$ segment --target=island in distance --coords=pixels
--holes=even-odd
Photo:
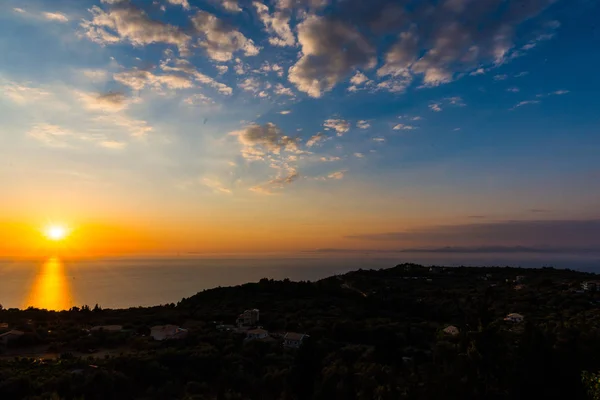
[[[85,306],[64,311],[0,309],[0,399],[411,399],[519,399],[523,398],[598,399],[600,362],[600,280],[595,274],[548,268],[536,269],[459,267],[447,268],[402,264],[390,269],[356,271],[313,282],[276,281],[267,279],[238,286],[209,289],[174,304],[146,308],[112,309]]]

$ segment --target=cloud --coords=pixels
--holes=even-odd
[[[347,236],[347,238],[364,240],[397,242],[401,245],[440,246],[536,246],[543,247],[547,246],[572,247],[593,247],[600,248],[600,220],[530,220],[528,221],[506,221],[460,225],[438,226],[394,232],[356,235]]]
[[[293,91],[291,89],[284,86],[280,83],[279,83],[277,84],[276,84],[274,89],[274,93],[278,95],[284,95],[292,97],[295,97],[295,95]]]
[[[278,113],[282,115],[287,115],[291,113],[293,111],[289,110],[283,110]]]
[[[344,178],[345,174],[348,171],[344,170],[340,170],[342,171],[337,171],[329,174],[328,176],[327,174],[327,178],[336,180],[340,180]]]
[[[173,72],[181,74],[194,79],[198,83],[209,86],[215,89],[220,93],[226,95],[232,95],[232,88],[198,71],[189,61],[182,59],[177,59],[173,60],[167,59],[161,63],[161,69],[166,72]],[[171,61],[173,65],[168,65]]]
[[[523,77],[529,75],[529,72],[525,71],[519,73],[514,76],[516,78]]]
[[[237,0],[221,0],[221,5],[223,9],[229,12],[236,13],[241,12],[242,10],[239,5]]]
[[[348,121],[340,119],[328,119],[324,122],[323,126],[331,129],[336,130],[337,136],[341,136],[350,130],[351,125]]]
[[[168,3],[172,5],[180,6],[185,10],[190,10],[190,8],[191,8],[189,3],[188,0],[167,0],[167,4]]]
[[[131,70],[120,72],[113,75],[113,79],[118,82],[135,90],[141,90],[148,86],[157,89],[164,87],[171,89],[188,89],[194,87],[194,83],[188,77],[172,74],[155,75],[147,70],[135,69]]]
[[[517,87],[510,87],[512,88],[508,88],[507,91],[510,92],[516,93],[520,92],[520,89]]]
[[[282,9],[298,9],[309,8],[315,10],[324,7],[328,4],[328,0],[275,0],[277,8]]]
[[[347,90],[351,92],[355,92],[366,88],[367,87],[372,86],[374,82],[367,77],[366,75],[359,71],[357,71],[350,79],[351,86],[349,86]]]
[[[374,141],[379,143],[383,143],[387,140],[385,138],[381,137],[375,137],[371,139]]]
[[[283,132],[277,125],[269,122],[263,125],[255,124],[250,125],[241,130],[232,132],[229,134],[237,137],[239,142],[243,145],[242,154],[245,158],[252,160],[262,160],[266,156],[270,154],[278,155],[285,151],[294,153],[298,153],[298,139],[287,136]]]
[[[364,158],[364,154],[359,152],[355,152],[354,155],[357,158]]]
[[[529,100],[525,101],[522,101],[518,103],[509,110],[514,110],[517,108],[527,105],[539,104],[541,102],[537,100]]]
[[[550,93],[550,95],[562,95],[570,93],[570,91],[566,90],[560,90]]]
[[[97,43],[104,45],[127,41],[136,46],[142,46],[155,43],[163,43],[177,46],[181,52],[186,52],[190,37],[179,28],[151,18],[142,10],[136,7],[127,1],[107,2],[113,5],[106,11],[94,5],[90,10],[93,16],[91,20],[85,20],[80,24],[89,39]]]
[[[311,137],[306,143],[307,148],[308,147],[312,147],[325,140],[326,140],[327,137],[321,133],[319,132]]]
[[[508,79],[508,75],[504,74],[498,74],[500,75],[495,75],[493,79],[496,81],[502,81]]]
[[[289,25],[290,19],[290,12],[278,11],[271,14],[267,5],[254,1],[253,4],[262,23],[264,24],[266,32],[270,34],[269,41],[270,45],[283,47],[288,46],[296,46],[296,39]]]
[[[216,65],[218,66],[214,66],[217,68],[219,75],[226,73],[228,71],[229,67],[225,65]]]
[[[26,84],[7,81],[0,81],[0,96],[4,96],[16,104],[23,105],[33,103],[48,97],[50,93],[43,89],[30,86]]]
[[[95,111],[116,112],[121,111],[128,107],[131,101],[123,92],[111,92],[96,94],[92,94],[83,92],[79,92],[78,95],[79,98],[87,109]]]
[[[325,162],[331,162],[340,161],[341,159],[340,157],[334,156],[322,156],[321,158],[320,156],[320,161]]]
[[[218,193],[232,194],[232,191],[224,186],[218,179],[207,178],[203,178],[202,180],[202,184],[208,187],[214,191],[212,192]]]
[[[260,91],[260,84],[259,80],[253,77],[250,77],[245,79],[245,80],[238,84],[238,88],[239,87],[245,91],[251,92],[252,93],[256,93]]]
[[[409,125],[402,124],[398,124],[393,127],[393,130],[413,130],[418,129],[417,127]]]
[[[460,131],[461,129],[459,126],[458,128],[454,128],[453,131]]]
[[[43,12],[42,14],[45,18],[49,20],[58,22],[65,23],[69,21],[68,17],[61,13],[55,12]]]
[[[185,103],[191,106],[202,105],[206,105],[215,104],[215,103],[212,99],[205,95],[201,93],[196,93],[184,99]]]
[[[213,15],[205,11],[200,10],[191,19],[197,33],[202,37],[198,41],[199,45],[205,49],[209,57],[216,61],[223,62],[231,60],[234,52],[242,52],[247,56],[254,56],[258,54],[260,50],[251,39],[249,39],[230,25]]]
[[[28,136],[48,147],[59,148],[72,148],[85,143],[92,143],[99,147],[114,150],[121,150],[126,147],[126,143],[109,139],[105,135],[96,133],[96,129],[91,133],[82,133],[63,128],[57,125],[43,123],[34,125],[27,133]]]
[[[433,104],[429,104],[429,107],[432,111],[436,112],[440,112],[442,111],[441,104],[439,103],[431,103]]]
[[[20,8],[13,8],[13,11],[17,13],[21,13],[22,14],[27,12],[24,9]]]
[[[370,123],[366,120],[359,120],[357,123],[357,128],[362,129],[367,129],[371,127]]]
[[[288,74],[290,81],[301,91],[315,98],[321,97],[323,93],[330,90],[352,72],[356,68],[373,68],[376,61],[374,48],[364,36],[351,25],[337,20],[333,20],[315,16],[311,16],[298,25],[298,40],[302,48],[302,56],[295,65],[291,67]]]

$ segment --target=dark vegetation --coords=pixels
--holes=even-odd
[[[0,320],[27,334],[0,353],[0,399],[370,399],[599,399],[600,385],[596,372],[600,370],[600,292],[581,292],[579,285],[595,276],[569,270],[494,268],[428,268],[407,264],[384,270],[361,270],[315,282],[272,281],[267,279],[236,287],[207,290],[173,305],[117,310],[84,307],[61,312],[38,310],[0,310]],[[239,312],[249,308],[260,308],[260,324],[271,333],[293,331],[311,335],[299,350],[284,349],[278,340],[245,342],[242,334],[217,331],[214,320],[232,324]],[[190,330],[186,340],[155,342],[148,337],[150,326],[166,323],[177,324]],[[9,352],[41,347],[58,357],[5,356]],[[121,324],[125,331],[117,333],[96,332],[91,334],[83,329],[102,324]],[[523,323],[504,322],[505,315],[514,312],[525,316]],[[441,330],[451,324],[461,331],[452,337]],[[517,275],[524,276],[522,286],[515,290]]]

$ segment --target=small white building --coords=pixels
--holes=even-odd
[[[100,331],[109,332],[119,332],[123,329],[121,325],[104,325],[102,326],[95,326],[90,329],[91,332],[96,332]]]
[[[187,337],[188,331],[175,325],[161,325],[159,326],[155,326],[151,328],[151,337],[155,340],[159,341],[175,339],[182,339]]]
[[[450,326],[447,327],[443,329],[443,332],[448,335],[452,336],[456,336],[460,333],[459,329],[455,326],[450,325]]]
[[[291,332],[287,332],[284,337],[284,347],[293,348],[298,348],[302,345],[303,341],[309,337],[309,335],[299,333]]]
[[[516,313],[510,313],[503,319],[506,321],[515,323],[519,323],[523,321],[524,320],[524,316],[520,314]]]
[[[10,331],[0,335],[0,344],[5,345],[6,345],[11,342],[20,338],[24,335],[24,332],[16,330],[12,330]]]
[[[249,330],[246,332],[247,336],[246,335],[246,340],[253,340],[264,339],[268,337],[269,337],[269,335],[268,331],[258,328],[260,329],[255,329]]]

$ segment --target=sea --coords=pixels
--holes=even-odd
[[[175,303],[206,289],[256,282],[262,278],[312,281],[358,269],[373,269],[388,268],[407,262],[429,265],[460,266],[493,266],[538,267],[548,266],[600,273],[600,256],[580,257],[568,255],[496,254],[422,254],[381,255],[360,253],[348,255],[323,255],[315,254],[235,257],[206,257],[202,256],[88,259],[83,260],[63,259],[55,257],[33,260],[20,260],[0,259],[0,304],[5,308],[21,308],[34,307],[58,310],[85,305],[93,306],[97,304],[104,308],[124,308]]]

